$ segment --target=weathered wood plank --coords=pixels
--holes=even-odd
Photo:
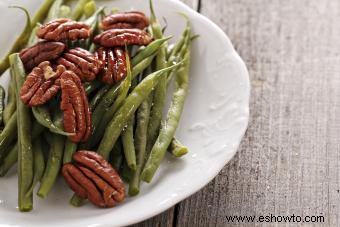
[[[336,0],[323,1],[315,0],[260,1],[246,0],[202,0],[201,11],[218,24],[229,36],[240,54],[245,60],[249,68],[252,83],[251,102],[251,116],[248,130],[237,155],[206,188],[180,204],[176,226],[263,226],[263,224],[227,223],[225,215],[325,215],[325,224],[315,223],[314,226],[340,226],[340,147],[339,143],[340,133],[340,50],[340,2]],[[302,226],[302,224],[292,223],[291,226]]]

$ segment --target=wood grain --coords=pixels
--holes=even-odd
[[[286,224],[286,226],[340,226],[340,168],[339,164],[340,112],[340,22],[340,2],[336,0],[324,1],[315,0],[285,1],[275,0],[271,1],[259,0],[220,0],[214,1],[202,0],[201,12],[213,20],[229,35],[237,50],[244,59],[249,68],[252,85],[251,102],[251,116],[248,130],[237,155],[209,185],[198,193],[180,204],[176,226],[263,226],[264,224],[226,223],[225,215],[324,215],[325,223],[306,224],[296,223]],[[265,226],[274,226],[274,222]]]

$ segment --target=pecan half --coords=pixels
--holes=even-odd
[[[24,65],[26,70],[30,70],[44,61],[48,61],[53,60],[59,57],[65,49],[65,44],[61,42],[54,42],[42,41],[35,44],[35,45],[28,48],[24,49],[20,52],[20,57]]]
[[[146,17],[144,13],[137,11],[131,11],[129,12],[123,12],[110,15],[104,18],[101,23],[101,27],[103,30],[114,29],[135,28],[142,29],[142,30],[149,25],[149,21],[147,17]]]
[[[70,140],[75,143],[82,142],[86,142],[90,136],[91,130],[91,113],[89,107],[88,100],[84,89],[78,76],[73,72],[68,70],[63,73],[60,77],[60,84],[62,93],[61,98],[61,102],[60,106],[63,111],[64,129],[67,132],[76,134],[69,137]]]
[[[112,47],[128,45],[147,45],[154,39],[148,33],[139,29],[111,29],[106,31],[105,31],[94,38],[95,43],[105,47]]]
[[[30,106],[36,106],[44,104],[57,94],[60,88],[59,79],[60,75],[66,70],[63,66],[58,66],[55,71],[53,69],[48,61],[44,61],[37,66],[32,71],[27,77],[23,85],[20,90],[20,97],[23,103]]]
[[[58,59],[57,58],[57,63],[66,67],[66,69],[70,70],[77,74],[81,79],[83,81],[91,81],[95,79],[97,74],[100,70],[100,64],[99,60],[95,57],[95,55],[84,49],[80,48],[69,49],[64,55]]]
[[[112,207],[125,199],[125,190],[123,182],[118,174],[104,158],[95,152],[83,150],[75,153],[73,155],[74,164],[68,163],[63,166],[62,171],[65,180],[70,187],[79,197],[90,200],[94,204],[100,207]]]
[[[119,47],[112,48],[105,48],[101,47],[96,51],[96,55],[97,59],[101,62],[102,68],[102,81],[107,84],[112,84],[112,83],[120,81],[126,77],[127,73],[127,68],[125,54],[125,50]]]
[[[61,19],[56,19],[49,22],[43,25],[38,29],[36,34],[39,38],[51,41],[58,41],[73,40],[84,39],[89,38],[91,33],[90,26],[82,22],[73,21],[73,20],[65,18],[59,18]]]

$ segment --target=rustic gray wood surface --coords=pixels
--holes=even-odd
[[[248,129],[236,156],[232,160],[211,183],[199,192],[165,212],[136,226],[279,226],[340,226],[340,69],[340,0],[284,0],[214,0],[187,0],[186,3],[208,17],[220,26],[231,39],[236,49],[245,61],[249,70],[252,87],[250,107],[250,120]],[[265,223],[227,223],[225,215],[271,215],[324,215],[325,223]]]

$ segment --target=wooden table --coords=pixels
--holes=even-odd
[[[340,1],[334,0],[185,0],[186,3],[211,19],[225,31],[248,66],[252,88],[250,106],[250,120],[248,129],[237,154],[211,183],[199,192],[165,212],[136,226],[256,226],[263,226],[263,223],[227,223],[225,215],[324,215],[326,223],[304,224],[291,222],[290,226],[340,226],[340,79]],[[276,223],[267,223],[266,226],[274,226]]]

